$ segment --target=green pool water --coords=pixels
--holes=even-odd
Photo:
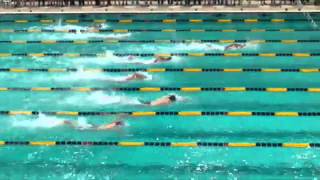
[[[261,44],[247,43],[245,48],[240,50],[224,51],[225,46],[231,43],[209,43],[192,42],[188,43],[92,43],[84,44],[62,43],[51,44],[31,43],[22,44],[0,43],[0,53],[20,54],[25,53],[94,53],[103,54],[103,57],[38,57],[22,56],[0,57],[0,68],[32,69],[37,68],[78,68],[79,72],[0,72],[0,86],[4,88],[32,88],[36,87],[67,88],[85,87],[89,88],[150,87],[232,87],[277,88],[320,88],[320,73],[282,72],[277,73],[247,72],[230,73],[222,72],[179,72],[143,73],[149,78],[145,81],[117,82],[129,76],[133,72],[85,72],[80,69],[97,68],[280,68],[320,68],[319,57],[296,57],[284,56],[270,57],[248,56],[242,57],[206,56],[201,57],[183,56],[173,56],[173,61],[157,64],[152,64],[154,57],[116,57],[113,53],[153,53],[157,54],[166,53],[320,53],[319,43],[307,42],[291,44],[277,43],[265,43]],[[0,179],[153,179],[317,179],[320,173],[319,148],[241,148],[219,147],[127,147],[105,146],[9,146],[0,146]],[[245,14],[221,14],[212,13],[208,14],[114,14],[68,15],[0,15],[0,41],[93,40],[320,40],[320,29],[314,26],[300,13]],[[108,131],[79,130],[64,126],[56,126],[60,121],[69,120],[84,124],[103,124],[113,122],[117,116],[88,116],[82,117],[52,116],[40,114],[39,116],[0,116],[0,141],[69,141],[196,142],[242,142],[319,143],[320,132],[319,116],[295,117],[279,117],[267,116],[255,117],[201,116],[186,117],[174,116],[128,117],[124,119],[126,126]],[[265,92],[192,92],[170,91],[152,92],[126,91],[95,91],[91,92],[59,91],[46,92],[34,91],[0,91],[1,111],[88,111],[111,112],[160,111],[208,111],[319,112],[320,94],[307,92],[285,92],[281,93]],[[308,31],[282,32],[278,31],[252,32],[141,32],[115,33],[111,32],[79,33],[96,25],[89,20],[93,19],[124,19],[145,20],[182,19],[265,19],[257,23],[246,23],[237,21],[230,23],[207,22],[199,23],[180,22],[167,24],[160,22],[135,22],[127,24],[112,22],[101,23],[102,29],[156,29],[294,29],[304,29]],[[186,101],[179,101],[168,106],[148,107],[141,104],[139,100],[150,101],[173,93]],[[35,29],[58,30],[74,30],[78,33],[38,32],[3,32],[2,29],[25,30]],[[65,23],[66,19],[76,19],[81,21],[75,24]],[[287,19],[282,23],[271,23],[269,19]],[[39,19],[52,19],[54,23],[40,23]],[[13,23],[21,19],[30,21],[26,23]],[[312,13],[313,18],[320,19],[320,14]],[[306,19],[300,21],[293,19]]]

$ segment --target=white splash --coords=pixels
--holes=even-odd
[[[243,48],[247,49],[256,50],[259,48],[259,44],[255,43],[249,43],[251,42],[245,44],[247,45]]]
[[[65,119],[61,119],[53,116],[47,116],[43,114],[40,114],[37,119],[31,120],[18,120],[16,119],[12,121],[12,126],[15,127],[20,127],[33,129],[36,128],[51,128],[61,126],[73,126],[74,128],[81,129],[88,129],[93,127],[93,125],[87,122],[87,120],[83,117],[79,117],[78,120],[74,120],[69,122],[73,125],[68,125],[64,123]]]
[[[126,76],[108,76],[105,80],[109,81],[118,82],[129,82],[126,80],[134,74],[130,74]],[[152,80],[152,75],[146,72],[137,72],[137,73],[145,76],[146,78],[145,77],[144,81],[148,81]]]
[[[12,126],[15,127],[35,128],[50,128],[62,125],[64,120],[53,116],[45,116],[47,115],[40,114],[37,119],[31,120],[24,120],[14,119],[12,122]]]
[[[176,101],[179,102],[184,102],[189,101],[189,98],[177,95],[178,94],[171,94],[169,95],[174,95],[176,97]]]
[[[89,129],[93,127],[93,125],[87,122],[87,121],[84,117],[80,117],[77,121],[73,121],[75,122],[73,123],[76,128],[79,129],[84,129],[82,130],[86,129]]]
[[[53,77],[52,78],[58,81],[71,81],[88,80],[107,80],[113,78],[101,72],[83,72],[79,71],[71,74],[60,74]]]
[[[99,33],[85,32],[81,32],[81,30],[87,31],[85,30],[95,29],[95,27],[93,26],[88,26],[68,25],[61,24],[57,24],[48,26],[44,29],[52,29],[61,31],[68,30],[75,30],[75,33],[39,33],[35,34],[38,38],[42,39],[55,40],[80,40],[93,38],[94,39],[100,38],[103,39],[120,39],[127,38],[131,36],[131,33]],[[98,27],[104,29],[108,27],[110,27],[106,24],[101,24],[101,27]],[[29,29],[38,29],[38,27],[32,27]]]
[[[48,35],[49,34],[38,35],[40,36],[39,38],[51,40],[81,40],[86,39],[84,40],[91,39],[102,39],[106,40],[107,39],[111,39],[109,40],[115,39],[115,40],[127,38],[131,36],[131,33],[116,34],[116,33],[107,34],[97,33],[82,33],[77,31],[76,33],[55,33]]]
[[[52,79],[53,79],[57,81],[62,81],[62,82],[66,81],[70,81],[89,80],[96,80],[110,82],[127,82],[127,78],[131,77],[133,74],[124,75],[120,76],[115,74],[117,73],[109,73],[109,74],[102,72],[92,72],[86,71],[79,69],[79,71],[70,73],[71,74],[62,74],[53,76]],[[147,78],[144,79],[144,81],[148,81],[152,80],[152,75],[146,72],[136,72],[143,75]],[[48,78],[46,77],[39,77],[42,78]]]
[[[107,94],[101,91],[97,91],[99,92],[95,92],[88,94],[90,95],[75,95],[65,99],[64,101],[61,101],[61,103],[68,104],[87,105],[86,106],[89,104],[94,105],[104,105],[113,104],[132,105],[137,105],[141,104],[138,99],[139,98],[129,97],[124,95],[120,95],[113,93],[115,92]]]
[[[166,53],[184,51],[204,51],[202,50],[209,51],[215,50],[218,51],[223,51],[225,47],[222,45],[211,43],[206,43],[192,42],[190,43],[179,43],[175,44],[167,43],[151,45],[149,44],[142,44],[141,46],[137,45],[135,49],[132,50],[135,51],[140,52],[142,48],[145,51],[149,52]],[[170,52],[167,51],[170,50]]]
[[[201,43],[194,42],[190,43],[182,43],[175,45],[177,46],[172,47],[172,49],[177,51],[186,50],[198,50],[196,51],[204,50],[208,51],[213,50],[223,51],[225,47],[222,45],[211,43]]]

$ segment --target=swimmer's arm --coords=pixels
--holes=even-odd
[[[75,122],[68,120],[66,120],[62,122],[61,125],[65,125],[69,126],[73,128],[77,128],[78,124],[77,126],[77,122]]]
[[[115,128],[117,125],[114,123],[121,121],[123,121],[124,118],[130,116],[127,114],[119,114],[116,119],[112,123],[108,124],[101,125],[96,128],[96,130],[100,131],[103,130],[109,130]]]
[[[112,124],[102,125],[97,127],[96,130],[99,131],[112,129],[114,126],[111,125],[114,123],[110,123]]]

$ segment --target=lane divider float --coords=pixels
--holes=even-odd
[[[127,115],[139,117],[140,116],[229,116],[233,117],[248,116],[246,117],[253,116],[266,116],[289,117],[297,117],[312,116],[316,117],[320,116],[320,112],[289,112],[291,111],[285,112],[262,112],[258,111],[254,112],[248,111],[239,111],[241,112],[235,111],[230,112],[224,111],[204,111],[206,112],[198,111],[180,111],[160,112],[156,112],[152,111],[146,112],[145,111],[139,112],[106,112],[84,111],[79,111],[81,112],[73,111],[56,111],[58,112],[50,111],[0,111],[0,115],[36,115],[43,114],[47,115],[68,116],[104,116],[124,114]]]
[[[306,58],[312,56],[320,56],[320,52],[308,53],[302,53],[298,52],[294,53],[204,53],[198,52],[200,53],[167,53],[163,54],[151,53],[113,53],[114,56],[122,57],[129,56],[145,57],[158,56],[179,56],[200,57],[213,57],[217,56],[234,57],[295,57]],[[103,53],[16,53],[0,52],[0,58],[7,57],[15,57],[13,56],[22,57],[68,57],[72,58],[81,57],[109,57],[110,55]]]
[[[272,87],[266,88],[258,87],[260,88],[250,87],[121,87],[111,88],[95,87],[89,88],[91,87],[30,87],[32,88],[26,87],[0,87],[0,92],[13,91],[24,91],[47,92],[55,92],[66,91],[83,92],[106,91],[131,91],[150,92],[171,91],[194,92],[200,92],[204,91],[215,92],[270,92],[274,93],[295,92],[303,92],[316,93],[320,93],[320,88],[294,88]]]
[[[198,33],[209,32],[217,32],[226,33],[243,32],[260,33],[267,32],[281,32],[285,33],[296,32],[306,32],[310,31],[311,32],[316,31],[314,32],[320,31],[320,29],[83,29],[79,30],[75,29],[0,29],[0,33],[78,33],[76,32],[85,33],[121,33],[148,32],[161,32],[165,33],[188,32]]]
[[[320,73],[320,68],[263,68],[87,68],[83,69],[71,68],[30,68],[26,69],[22,68],[0,68],[0,72],[23,73],[31,72],[52,73],[78,72],[89,72],[96,73],[107,72],[111,73],[128,72],[139,72],[160,73],[169,72],[192,73],[211,72],[230,73],[243,73],[247,72],[254,73]]]
[[[288,40],[111,40],[97,39],[95,40],[26,40],[0,40],[0,44],[44,44],[48,45],[55,44],[80,44],[78,45],[85,44],[94,44],[101,43],[105,44],[126,43],[178,43],[250,43],[254,44],[273,43],[291,44],[304,43],[319,43],[320,41],[320,40]]]
[[[148,141],[147,142],[125,141],[0,141],[0,147],[3,146],[104,146],[117,147],[115,146],[122,147],[160,147],[193,148],[199,147],[206,148],[320,148],[320,143],[307,143],[285,142],[204,142],[200,141],[188,142],[166,142],[156,141],[152,142]]]
[[[205,23],[203,22],[210,23],[240,23],[238,22],[250,24],[262,22],[280,23],[291,22],[308,22],[308,19],[268,19],[264,18],[262,19],[258,19],[254,18],[256,19],[65,19],[61,21],[64,23],[72,24],[85,23],[119,23],[123,24],[140,23],[162,23],[166,24],[179,23]],[[22,19],[10,20],[2,19],[4,20],[0,20],[0,23],[17,23],[21,24],[30,23],[35,23],[49,24],[58,22],[58,20],[52,19]],[[319,21],[320,19],[314,19],[315,21]]]

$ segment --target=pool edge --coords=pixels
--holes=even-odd
[[[157,7],[153,6],[145,7],[139,6],[135,7],[133,6],[117,7],[113,6],[105,7],[99,7],[87,6],[85,7],[68,7],[60,8],[50,7],[20,8],[0,8],[0,15],[11,14],[77,14],[81,13],[92,14],[108,13],[112,14],[123,13],[135,13],[139,14],[152,13],[245,13],[255,13],[264,12],[268,13],[277,12],[284,12],[288,13],[297,12],[320,12],[320,6],[305,6],[301,9],[295,6],[290,6],[272,7],[268,6],[246,7],[223,7],[225,6],[217,7],[198,6],[184,7],[175,6],[169,7]]]

